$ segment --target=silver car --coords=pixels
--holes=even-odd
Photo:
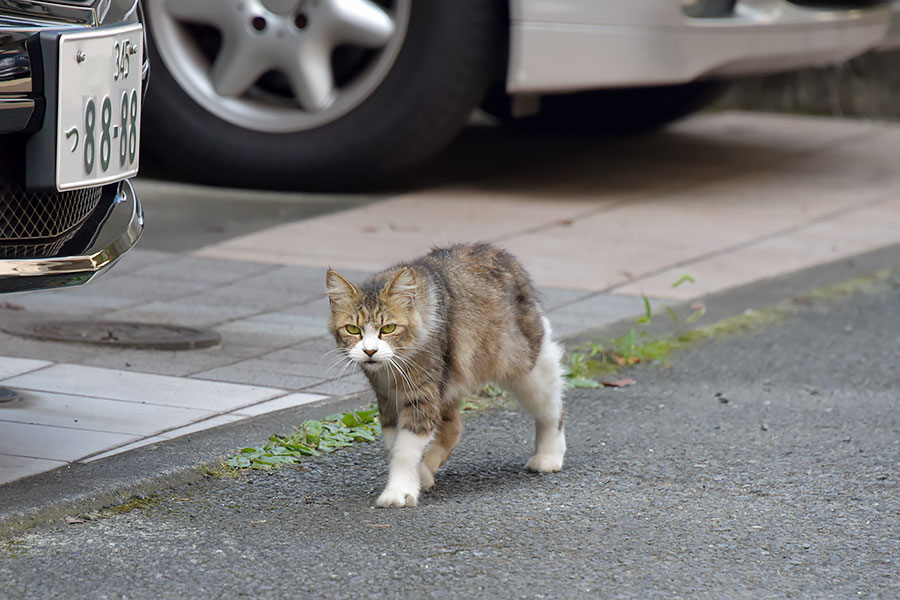
[[[157,71],[147,104],[145,148],[174,169],[219,184],[282,185],[310,188],[351,188],[387,180],[432,156],[457,133],[474,107],[480,106],[504,120],[527,118],[529,122],[596,131],[632,132],[653,129],[695,110],[714,97],[722,79],[845,60],[886,42],[890,32],[891,1],[771,0],[146,0],[151,55]]]

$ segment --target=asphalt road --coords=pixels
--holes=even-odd
[[[215,478],[166,492],[155,505],[78,524],[46,526],[0,542],[0,598],[402,598],[785,597],[900,597],[900,374],[900,280],[875,291],[840,301],[814,301],[785,322],[739,337],[719,340],[675,356],[669,366],[644,366],[629,371],[638,383],[628,389],[577,390],[568,395],[569,454],[562,473],[541,476],[523,470],[531,445],[531,426],[522,414],[497,407],[468,420],[461,445],[418,509],[372,509],[387,473],[377,445],[367,444],[273,474],[249,473],[236,480]]]

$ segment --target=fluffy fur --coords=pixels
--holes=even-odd
[[[344,357],[362,368],[376,394],[389,462],[388,484],[376,502],[377,507],[416,506],[421,489],[434,485],[434,473],[445,462],[461,437],[462,426],[459,410],[460,398],[491,381],[512,391],[536,421],[535,453],[525,467],[542,473],[560,470],[565,450],[562,398],[561,348],[551,339],[550,326],[529,276],[511,253],[483,243],[437,249],[418,259],[389,268],[357,286],[330,269],[325,277],[331,308],[330,328]]]

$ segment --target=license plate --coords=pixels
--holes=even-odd
[[[143,48],[143,27],[139,23],[126,26],[66,34],[59,36],[59,67],[56,144],[56,186],[59,191],[109,183],[136,175],[138,170],[140,146]]]

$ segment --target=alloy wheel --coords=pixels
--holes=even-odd
[[[224,121],[258,132],[285,133],[309,130],[340,118],[369,97],[378,87],[395,62],[407,30],[411,0],[147,0],[146,7],[155,44],[163,63],[179,85],[197,104]]]

